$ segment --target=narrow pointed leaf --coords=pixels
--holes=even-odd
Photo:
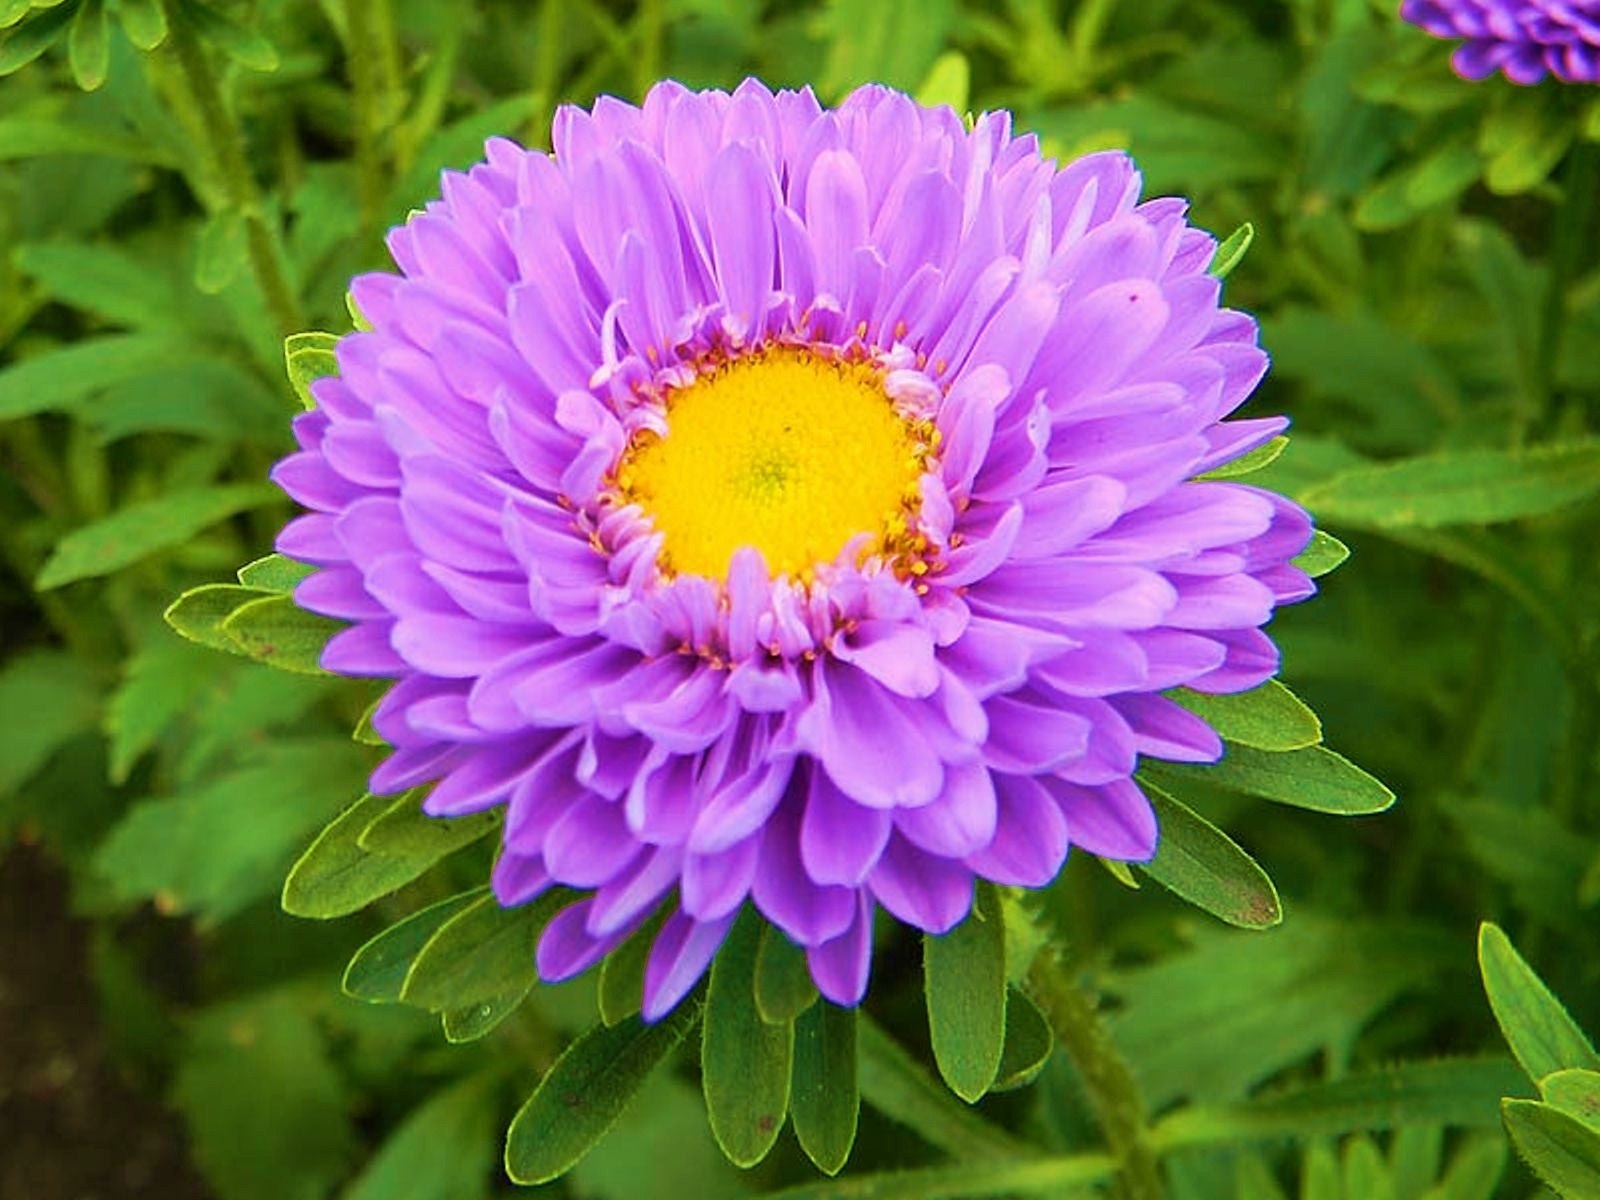
[[[1531,1079],[1537,1081],[1554,1072],[1570,1068],[1600,1070],[1600,1062],[1590,1042],[1559,1001],[1511,944],[1510,940],[1496,925],[1486,922],[1479,929],[1479,960],[1485,990],[1496,1018],[1510,1048]]]
[[[243,566],[236,572],[240,585],[278,594],[290,594],[298,583],[314,571],[312,566],[295,561],[279,554],[271,554]]]
[[[969,916],[946,935],[923,937],[925,995],[933,1053],[943,1079],[957,1095],[971,1104],[980,1099],[994,1083],[1004,1045],[1006,998],[1005,925],[998,896],[992,884],[980,881]]]
[[[1328,521],[1376,528],[1425,527],[1466,523],[1491,523],[1552,512],[1600,492],[1600,439],[1584,439],[1548,445],[1525,451],[1485,450],[1450,452],[1350,470],[1304,490],[1296,498]]]
[[[156,498],[131,504],[110,515],[73,531],[62,538],[37,578],[36,586],[43,591],[83,579],[107,575],[162,550],[187,542],[205,529],[240,512],[278,501],[276,490],[259,484],[235,484],[174,490]]]
[[[363,945],[350,960],[342,980],[343,990],[352,997],[371,1002],[398,1003],[407,974],[416,956],[442,925],[484,896],[487,888],[478,888],[446,899],[415,913],[378,934]]]
[[[199,0],[185,0],[181,8],[184,17],[193,24],[202,39],[242,65],[258,71],[268,72],[276,70],[279,62],[277,52],[269,41],[257,32],[248,28],[221,11]]]
[[[684,1038],[699,1016],[699,1004],[691,1000],[682,1003],[657,1025],[647,1025],[635,1017],[613,1028],[600,1024],[570,1044],[513,1119],[507,1135],[504,1160],[508,1176],[519,1185],[541,1184],[558,1178],[584,1157],[614,1124],[647,1077]]]
[[[1322,739],[1320,723],[1314,713],[1279,681],[1273,679],[1252,690],[1236,694],[1214,695],[1180,688],[1169,694],[1173,699],[1201,717],[1225,740],[1257,749],[1276,752],[1292,751],[1317,744]]]
[[[330,674],[320,666],[320,656],[329,638],[344,628],[345,624],[300,609],[289,595],[276,595],[245,603],[222,620],[222,631],[234,640],[248,657],[265,665],[299,674],[322,675]]]
[[[459,848],[470,844],[498,828],[502,820],[502,810],[497,808],[453,818],[430,817],[422,810],[422,803],[425,793],[422,789],[414,789],[397,798],[390,798],[388,807],[359,833],[359,846],[368,853],[418,859],[430,864]]]
[[[791,1115],[797,1140],[811,1161],[826,1174],[833,1175],[843,1168],[854,1144],[859,1116],[859,1095],[857,1075],[857,1011],[822,1001],[806,1009],[796,1020],[791,1104]]]
[[[546,923],[573,898],[558,888],[525,905],[511,909],[502,908],[492,893],[483,896],[444,923],[418,952],[405,977],[400,997],[403,1002],[439,1012],[493,1000],[536,982],[535,950]]]
[[[448,1009],[441,1013],[442,1030],[446,1040],[453,1044],[462,1044],[481,1039],[496,1028],[520,1007],[533,985],[531,981],[528,986],[514,989],[506,994],[457,1009]]]
[[[1315,530],[1308,547],[1292,560],[1292,564],[1313,578],[1324,576],[1339,567],[1351,555],[1348,547],[1338,539],[1322,530]]]
[[[713,962],[705,1006],[701,1062],[703,1087],[712,1132],[728,1159],[740,1167],[750,1167],[763,1160],[776,1140],[788,1110],[795,1030],[792,1023],[775,1024],[764,1021],[755,1004],[756,961],[763,923],[748,907],[739,917]]]
[[[368,794],[352,805],[321,832],[290,871],[283,888],[281,906],[292,915],[316,919],[328,919],[347,915],[413,881],[432,861],[372,854],[361,848],[358,838],[366,827],[390,808],[393,799]]]
[[[171,628],[186,639],[208,647],[245,657],[244,649],[223,630],[223,623],[239,607],[271,595],[258,589],[228,584],[209,584],[188,590],[168,607],[163,617]]]
[[[1225,756],[1218,764],[1201,766],[1151,761],[1141,766],[1141,776],[1147,775],[1169,791],[1180,791],[1186,780],[1207,784],[1311,811],[1342,815],[1363,815],[1384,811],[1394,803],[1394,794],[1382,783],[1336,753],[1319,745],[1286,752],[1267,752],[1236,744],[1228,746]]]
[[[1280,436],[1272,439],[1265,444],[1209,471],[1198,477],[1203,480],[1220,480],[1242,477],[1264,468],[1277,460],[1290,443],[1288,437]]]
[[[1353,1074],[1331,1082],[1307,1084],[1235,1104],[1188,1106],[1157,1122],[1151,1138],[1162,1153],[1193,1146],[1214,1146],[1298,1137],[1338,1136],[1355,1131],[1382,1131],[1422,1123],[1459,1127],[1494,1128],[1500,1096],[1523,1085],[1513,1065],[1506,1059],[1421,1061]]]
[[[1519,1154],[1538,1176],[1563,1200],[1591,1200],[1600,1194],[1600,1134],[1566,1113],[1545,1103],[1530,1100],[1508,1099],[1503,1102],[1502,1113],[1506,1128]]]
[[[1274,926],[1283,918],[1277,892],[1264,870],[1225,833],[1161,790],[1145,783],[1143,787],[1155,810],[1161,833],[1155,857],[1141,869],[1174,893],[1226,923],[1243,928],[1259,929]]]

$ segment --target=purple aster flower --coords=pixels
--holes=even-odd
[[[1464,79],[1481,80],[1498,70],[1516,84],[1530,85],[1541,81],[1548,71],[1567,83],[1600,83],[1600,3],[1595,0],[1403,0],[1400,17],[1439,38],[1466,40],[1452,55],[1452,66]]]
[[[303,607],[354,623],[326,646],[329,670],[396,679],[373,720],[394,751],[371,778],[378,793],[434,782],[424,809],[443,817],[506,806],[493,890],[509,906],[558,884],[587,893],[550,921],[537,948],[541,976],[560,981],[599,961],[663,905],[671,906],[648,958],[644,1015],[658,1019],[694,986],[745,901],[804,949],[820,991],[847,1006],[865,994],[875,907],[927,932],[947,931],[969,912],[975,877],[1028,888],[1049,883],[1073,846],[1118,860],[1148,859],[1158,836],[1151,808],[1132,777],[1138,756],[1213,762],[1223,749],[1214,731],[1162,691],[1240,692],[1272,676],[1279,657],[1260,625],[1314,588],[1290,561],[1310,539],[1309,517],[1272,492],[1194,477],[1263,444],[1286,425],[1281,417],[1225,422],[1267,368],[1251,318],[1219,307],[1211,237],[1187,225],[1182,199],[1139,200],[1140,176],[1123,154],[1094,154],[1060,169],[997,113],[964,122],[878,86],[857,90],[836,109],[749,80],[730,95],[659,84],[639,108],[610,98],[556,116],[551,156],[501,141],[388,240],[401,272],[358,277],[352,295],[372,329],[346,336],[274,479],[310,511],[282,531],[279,550],[319,568],[297,588]]]

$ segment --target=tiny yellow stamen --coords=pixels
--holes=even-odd
[[[924,542],[915,532],[922,474],[931,443],[931,422],[903,419],[884,390],[881,370],[871,363],[839,360],[804,348],[779,345],[725,362],[665,396],[667,433],[663,436],[647,431],[637,434],[618,465],[616,482],[623,499],[640,505],[663,536],[661,566],[668,572],[724,578],[735,552],[746,545],[760,550],[771,573],[809,581],[816,565],[834,560],[853,537],[871,535],[863,555],[915,553]]]

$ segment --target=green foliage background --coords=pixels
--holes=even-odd
[[[1391,812],[1347,821],[1247,797],[1186,771],[1182,796],[1272,872],[1285,920],[1269,932],[1232,930],[1148,883],[1134,892],[1082,855],[1038,902],[1038,924],[1100,994],[1113,1041],[1132,1066],[1178,1199],[1530,1197],[1539,1185],[1508,1151],[1498,1098],[1537,1093],[1512,1065],[1477,976],[1478,922],[1497,920],[1583,1027],[1600,1030],[1600,520],[1600,279],[1595,192],[1600,104],[1595,88],[1462,83],[1448,71],[1447,50],[1369,0],[1005,0],[772,0],[217,0],[0,0],[0,644],[0,980],[0,1195],[55,1200],[105,1146],[168,1129],[155,1178],[111,1171],[99,1194],[256,1200],[472,1200],[512,1192],[499,1164],[502,1129],[564,1044],[594,1020],[594,980],[543,990],[484,1039],[447,1042],[426,1012],[351,1000],[337,986],[349,955],[385,925],[483,880],[481,844],[346,922],[301,922],[278,911],[284,870],[359,791],[373,755],[348,737],[373,692],[348,680],[276,672],[181,641],[160,620],[171,597],[264,554],[289,511],[264,471],[289,446],[282,338],[305,328],[346,329],[345,281],[385,262],[380,235],[498,133],[543,146],[554,105],[611,92],[635,99],[658,77],[728,88],[750,73],[832,99],[872,79],[965,109],[1008,107],[1060,157],[1114,145],[1132,149],[1152,193],[1191,196],[1195,222],[1222,233],[1252,221],[1255,245],[1229,278],[1229,302],[1257,313],[1275,365],[1253,408],[1293,416],[1292,445],[1255,479],[1303,499],[1354,552],[1317,601],[1275,621],[1289,683],[1319,711],[1328,740],[1399,793]],[[1072,1066],[1057,1052],[1033,1084],[965,1107],[933,1079],[917,941],[902,934],[881,944],[863,1039],[861,1134],[838,1182],[817,1174],[788,1131],[755,1171],[728,1166],[709,1133],[691,1054],[653,1076],[613,1132],[552,1192],[586,1198],[853,1195],[853,1176],[906,1168],[872,1195],[1092,1194],[1098,1134]],[[34,1073],[44,1029],[65,1032],[63,1055],[94,1046],[115,1094]],[[1534,1107],[1506,1109],[1512,1133],[1594,1153]],[[1589,1064],[1578,1050],[1533,1064],[1500,1013],[1531,1077]],[[28,1141],[19,1110],[79,1113]]]

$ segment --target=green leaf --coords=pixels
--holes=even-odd
[[[37,354],[0,371],[0,421],[9,421],[43,412],[72,410],[95,393],[124,380],[179,366],[193,358],[195,351],[178,338],[148,334],[117,334],[83,340],[64,348]]]
[[[299,674],[330,675],[320,664],[321,654],[331,636],[346,627],[345,623],[308,612],[298,607],[289,595],[273,595],[245,603],[232,611],[221,623],[223,633],[234,640],[248,657],[267,666]]]
[[[95,868],[119,900],[155,899],[166,912],[192,912],[215,924],[275,892],[296,846],[360,785],[365,765],[339,741],[273,742],[248,764],[176,794],[137,802],[100,847]]]
[[[8,29],[22,20],[31,10],[31,0],[0,0],[0,30]]]
[[[1345,1195],[1353,1197],[1359,1196],[1366,1200],[1396,1200],[1388,1170],[1375,1143],[1368,1136],[1355,1136],[1346,1141],[1344,1148],[1343,1169]]]
[[[158,0],[119,0],[118,10],[122,26],[130,41],[139,49],[149,51],[161,44],[167,36],[167,25]]]
[[[419,787],[391,800],[387,809],[359,833],[359,846],[368,853],[423,860],[430,865],[444,856],[476,841],[499,828],[504,815],[499,807],[457,817],[432,817],[425,812],[422,804],[426,791]]]
[[[1484,176],[1489,191],[1502,195],[1512,195],[1529,191],[1544,182],[1566,153],[1575,130],[1566,108],[1544,94],[1544,89],[1510,89],[1500,93],[1480,129],[1479,148],[1487,160]]]
[[[295,561],[279,554],[271,554],[238,568],[236,575],[241,585],[267,592],[286,594],[292,593],[296,585],[316,570],[312,566]]]
[[[895,0],[831,0],[818,23],[820,32],[830,45],[819,88],[826,99],[842,96],[848,89],[871,80],[904,90],[914,89],[928,74],[944,46],[946,35],[955,17],[952,0],[937,0],[911,8]]]
[[[203,294],[213,296],[222,292],[247,269],[249,255],[244,212],[236,207],[228,207],[213,213],[198,227],[193,280],[196,289]]]
[[[338,375],[338,365],[335,348],[339,339],[338,335],[322,332],[306,332],[289,336],[284,343],[286,371],[291,384],[305,409],[315,409],[315,401],[310,389],[311,382],[319,378]]]
[[[236,609],[272,594],[252,588],[229,584],[207,584],[185,591],[164,611],[164,619],[171,628],[185,638],[211,649],[221,650],[243,657],[245,652],[241,645],[223,631],[223,623]]]
[[[240,512],[270,504],[279,498],[275,490],[261,484],[235,484],[174,490],[151,500],[136,502],[100,520],[74,530],[62,538],[40,572],[35,585],[43,591],[83,579],[107,575],[159,551],[182,544],[209,527]]]
[[[976,888],[972,909],[967,918],[943,936],[923,935],[925,997],[933,1052],[939,1071],[951,1090],[969,1103],[974,1103],[988,1091],[996,1078],[1005,1038],[1006,989],[1005,923],[995,886],[981,881]]]
[[[971,1161],[1015,1158],[1030,1152],[1027,1147],[956,1100],[945,1086],[928,1074],[907,1051],[866,1014],[858,1010],[858,1075],[861,1096],[879,1111],[916,1132],[923,1139],[957,1159]]]
[[[535,955],[538,939],[551,918],[574,899],[571,894],[558,887],[530,903],[509,909],[501,907],[495,895],[485,895],[441,926],[417,954],[407,974],[400,994],[403,1002],[437,1011],[460,1008],[500,997],[536,981]]]
[[[1257,749],[1276,752],[1291,751],[1315,745],[1322,740],[1320,721],[1313,712],[1278,680],[1270,678],[1266,683],[1249,691],[1235,694],[1208,694],[1180,688],[1169,693],[1170,697],[1202,718],[1226,741]]]
[[[999,1065],[991,1091],[1006,1091],[1022,1087],[1030,1083],[1045,1066],[1055,1048],[1055,1037],[1046,1018],[1032,999],[1022,989],[1012,986],[1007,989],[1005,1016],[1005,1038]]]
[[[1600,1133],[1600,1072],[1580,1069],[1567,1069],[1552,1073],[1539,1081],[1540,1093],[1545,1102],[1565,1112]]]
[[[1526,451],[1484,450],[1446,452],[1349,470],[1302,491],[1297,499],[1327,520],[1372,528],[1425,527],[1467,523],[1492,523],[1553,512],[1600,492],[1600,439],[1577,439],[1543,445]]]
[[[1149,760],[1142,764],[1139,772],[1167,790],[1181,795],[1184,782],[1207,784],[1304,809],[1338,815],[1363,815],[1384,811],[1392,805],[1396,797],[1385,785],[1336,753],[1320,745],[1287,752],[1267,752],[1240,745],[1229,745],[1222,761],[1212,765],[1192,765]]]
[[[1292,560],[1292,564],[1313,578],[1321,577],[1338,568],[1349,556],[1350,552],[1347,546],[1334,537],[1321,530],[1315,530],[1306,549]]]
[[[1264,870],[1221,830],[1157,788],[1144,783],[1143,788],[1155,809],[1161,833],[1155,857],[1141,868],[1172,892],[1228,924],[1251,929],[1268,928],[1281,922],[1282,915],[1277,892]]]
[[[348,915],[410,883],[431,865],[433,858],[369,853],[359,842],[365,829],[392,807],[394,798],[366,794],[326,826],[292,867],[282,889],[281,906],[285,912],[304,918],[327,919]]]
[[[347,1191],[340,1193],[342,1200],[464,1200],[494,1170],[493,1141],[499,1121],[497,1071],[483,1071],[439,1091],[412,1111],[386,1140]]]
[[[57,751],[79,733],[94,726],[101,700],[101,684],[90,667],[62,650],[33,649],[15,655],[0,665],[0,712],[8,715],[0,724],[0,798],[17,790],[29,780]]]
[[[1499,1132],[1489,1135],[1476,1135],[1466,1138],[1451,1160],[1438,1184],[1420,1195],[1421,1200],[1491,1200],[1503,1173],[1507,1156],[1506,1138]]]
[[[70,30],[68,47],[70,68],[79,87],[86,91],[94,91],[104,84],[108,72],[110,52],[107,19],[103,0],[81,0]]]
[[[93,155],[163,166],[177,166],[170,150],[157,139],[113,132],[55,120],[30,117],[0,118],[0,161],[34,158],[49,155]]]
[[[1512,945],[1504,933],[1495,925],[1486,921],[1480,928],[1478,954],[1485,990],[1496,1018],[1510,1048],[1531,1079],[1537,1081],[1554,1072],[1570,1068],[1600,1070],[1600,1060],[1589,1041],[1558,1000]]]
[[[505,1169],[512,1181],[523,1186],[549,1182],[568,1172],[610,1129],[659,1062],[682,1041],[699,1017],[699,1003],[686,999],[658,1024],[646,1025],[636,1017],[614,1028],[599,1024],[568,1046],[516,1115],[508,1131],[505,1150]]]
[[[72,6],[61,6],[33,18],[24,25],[13,30],[0,44],[0,76],[12,74],[37,59],[55,44],[67,31],[73,12]]]
[[[114,784],[125,782],[138,759],[156,744],[171,725],[186,713],[196,711],[203,696],[215,678],[218,662],[212,654],[177,638],[162,636],[152,639],[124,663],[125,679],[110,698],[103,727],[110,742],[109,777]]]
[[[180,10],[183,18],[191,22],[200,38],[240,64],[256,71],[269,72],[276,70],[279,64],[278,55],[270,42],[257,32],[246,27],[221,11],[197,0],[182,0]]]
[[[792,1023],[775,1024],[764,1021],[755,1004],[756,961],[763,923],[752,908],[746,907],[734,924],[713,962],[703,1017],[701,1064],[703,1089],[712,1133],[725,1154],[736,1166],[751,1167],[762,1161],[775,1143],[787,1113],[795,1033]]]
[[[175,297],[148,265],[136,261],[120,250],[106,245],[60,241],[26,243],[18,248],[14,258],[19,269],[33,278],[49,297],[96,314],[116,324],[140,327],[161,326],[170,327],[181,322]],[[174,358],[181,352],[176,340],[150,339],[151,344],[164,347]]]
[[[398,1003],[413,961],[439,928],[468,907],[479,902],[487,892],[487,888],[478,888],[451,897],[418,911],[373,937],[358,950],[347,965],[342,981],[342,989],[353,998],[376,1003]]]
[[[1493,1127],[1500,1095],[1520,1084],[1515,1071],[1505,1059],[1410,1062],[1398,1067],[1364,1071],[1329,1082],[1304,1085],[1236,1104],[1186,1107],[1157,1122],[1151,1138],[1159,1152],[1168,1153],[1182,1148],[1340,1135],[1355,1131],[1375,1132],[1416,1124],[1476,1127]]]
[[[796,1138],[812,1163],[829,1176],[837,1174],[847,1162],[856,1137],[859,1115],[859,1095],[857,1079],[857,1012],[825,1001],[808,1007],[796,1020],[790,1113]]]
[[[1217,246],[1208,269],[1209,273],[1218,279],[1225,279],[1237,266],[1251,247],[1255,234],[1253,224],[1245,221]]]
[[[1399,1200],[1419,1200],[1439,1176],[1442,1157],[1444,1132],[1441,1126],[1434,1124],[1415,1124],[1401,1127],[1391,1140],[1389,1157],[1394,1190]]]
[[[208,1009],[196,1024],[177,1072],[172,1095],[188,1126],[192,1156],[218,1194],[232,1200],[320,1200],[334,1193],[357,1146],[343,1080],[329,1058],[310,1006],[300,997],[279,993]]]
[[[1506,1128],[1520,1156],[1549,1187],[1565,1200],[1591,1200],[1600,1193],[1600,1134],[1561,1110],[1537,1101],[1507,1099],[1502,1102],[1502,1113]]]
[[[1263,445],[1213,469],[1196,478],[1203,480],[1221,480],[1245,476],[1266,467],[1277,459],[1289,445],[1289,438],[1279,435]]]
[[[916,91],[915,98],[919,105],[932,108],[947,106],[959,115],[968,110],[970,91],[970,66],[966,56],[957,50],[949,50],[939,55]]]
[[[448,1009],[440,1014],[443,1033],[447,1041],[453,1044],[464,1044],[483,1038],[497,1027],[520,1007],[533,985],[531,981],[527,987],[515,989],[507,994],[457,1009]]]
[[[764,925],[757,955],[754,986],[755,1002],[763,1020],[776,1024],[785,1024],[794,1020],[818,1000],[818,993],[810,973],[804,950],[795,944],[779,929],[770,925]]]
[[[610,952],[602,962],[598,986],[598,1003],[603,1023],[613,1027],[639,1013],[642,1007],[644,983],[649,955],[665,917],[665,908],[660,908],[619,946]]]

